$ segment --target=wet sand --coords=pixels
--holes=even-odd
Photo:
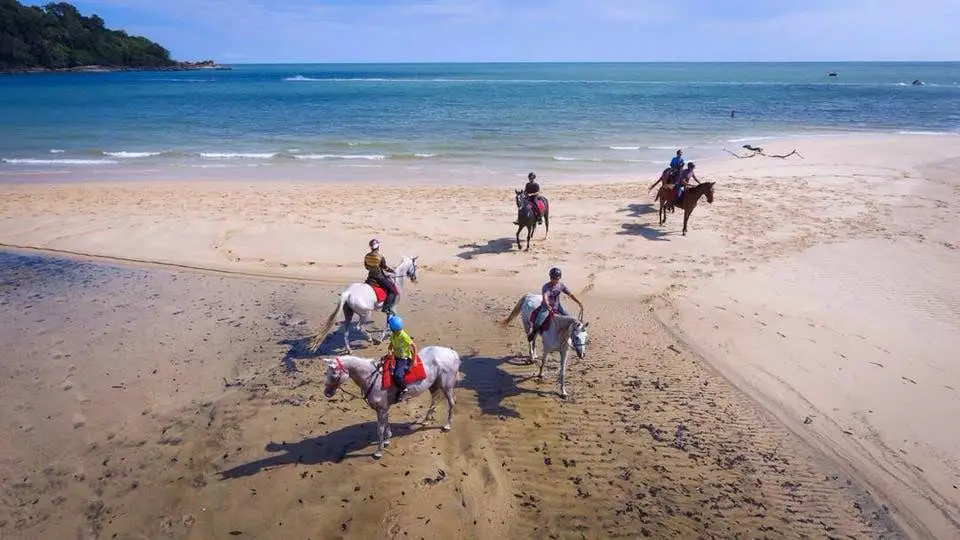
[[[531,378],[536,368],[523,364],[521,330],[497,327],[519,295],[464,288],[415,289],[403,308],[417,342],[451,345],[465,356],[453,432],[408,424],[426,411],[426,397],[394,409],[395,442],[380,462],[370,459],[375,432],[372,411],[345,393],[330,401],[322,397],[322,363],[304,349],[311,330],[303,315],[330,306],[335,288],[163,270],[144,270],[45,258],[20,258],[4,256],[5,309],[2,323],[15,356],[4,362],[5,431],[3,478],[7,504],[0,518],[5,536],[29,538],[215,538],[233,535],[252,538],[544,537],[795,535],[873,536],[890,526],[886,517],[842,472],[821,458],[710,369],[657,323],[650,306],[592,297],[600,313],[590,321],[594,337],[585,360],[571,362],[569,373],[576,390],[567,402],[556,397],[555,360],[542,383]],[[381,354],[372,346],[359,354]]]

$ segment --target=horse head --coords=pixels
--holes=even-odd
[[[416,283],[418,282],[417,273],[418,267],[417,263],[419,255],[411,258],[404,257],[401,262],[396,268],[398,277],[407,278],[411,280],[411,282]]]
[[[522,208],[526,200],[525,194],[523,190],[515,190],[515,194],[516,204],[518,209]]]
[[[324,360],[327,366],[324,388],[324,395],[328,398],[332,398],[341,385],[348,376],[346,368],[343,365],[341,360],[338,356],[337,358],[325,358]]]
[[[714,196],[714,186],[715,182],[706,182],[702,184],[706,186],[705,195],[708,203],[712,204]]]
[[[586,329],[590,322],[585,323],[579,320],[575,320],[570,330],[570,340],[579,359],[583,359],[585,356],[588,339],[588,334]]]
[[[589,324],[577,318],[562,316],[557,316],[555,319],[558,325],[558,337],[565,342],[568,338],[570,343],[573,347],[579,359],[584,359],[588,340],[588,334],[586,329]]]

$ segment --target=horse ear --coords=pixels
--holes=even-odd
[[[590,323],[588,322],[585,323],[584,322],[582,327],[585,329],[589,326]]]
[[[416,262],[418,260],[419,256],[414,256],[412,259],[412,261]]]

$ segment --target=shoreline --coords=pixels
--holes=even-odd
[[[144,67],[126,66],[87,65],[61,68],[27,67],[0,70],[0,75],[20,75],[43,74],[72,73],[108,73],[131,72],[160,72],[206,70],[222,71],[232,70],[232,66],[217,64],[211,60],[197,62],[183,61],[165,66],[148,66]]]

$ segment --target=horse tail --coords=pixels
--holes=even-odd
[[[340,298],[338,303],[334,310],[328,318],[321,329],[312,340],[309,348],[311,352],[315,352],[326,336],[330,331],[334,324],[337,314],[342,310],[347,298],[347,292],[345,291],[340,294]]]
[[[522,296],[514,308],[506,319],[502,322],[502,326],[506,326],[520,313],[521,309],[526,297]]]

